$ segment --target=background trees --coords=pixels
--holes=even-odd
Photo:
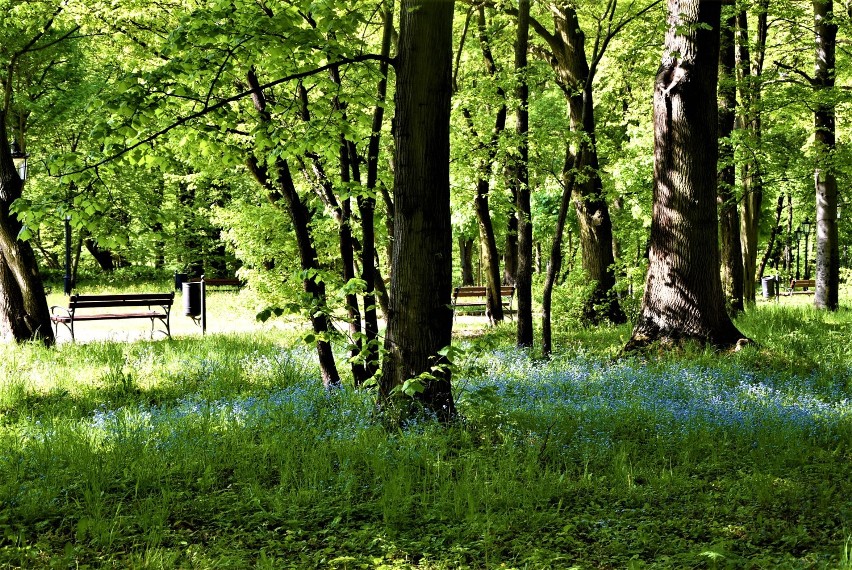
[[[447,194],[437,181],[425,201],[441,216],[440,262],[405,263],[429,249],[421,236],[412,254],[394,254],[412,210],[398,199],[426,180],[400,161],[400,131],[407,111],[398,108],[401,22],[433,4],[403,6],[380,0],[341,3],[308,1],[150,2],[91,0],[57,11],[58,3],[9,1],[8,8],[29,23],[23,31],[6,22],[4,56],[13,63],[6,142],[15,139],[32,154],[31,177],[20,199],[9,169],[9,192],[15,247],[29,248],[50,276],[63,271],[63,226],[66,218],[72,229],[72,254],[84,275],[112,271],[182,271],[247,277],[263,318],[286,311],[300,312],[313,325],[305,338],[319,350],[330,385],[341,375],[329,345],[334,338],[347,338],[349,372],[357,384],[367,382],[379,369],[381,343],[396,351],[381,335],[380,320],[422,304],[403,300],[412,279],[437,291],[465,282],[519,282],[519,344],[534,344],[533,316],[543,311],[543,352],[552,350],[551,322],[566,326],[638,318],[648,258],[660,255],[654,231],[652,108],[654,81],[665,22],[662,2],[586,1],[441,5],[449,36],[451,91]],[[843,41],[845,17],[826,1],[760,0],[725,7],[726,37],[719,96],[726,111],[721,184],[707,192],[722,214],[721,258],[706,257],[716,275],[723,269],[731,309],[749,308],[759,279],[769,273],[787,280],[806,256],[793,231],[807,218],[817,223],[818,233],[810,235],[807,274],[817,276],[817,306],[834,309],[850,229],[845,224],[842,189],[849,176],[848,137],[842,118],[848,107],[849,62],[841,49],[832,59],[830,46]],[[443,297],[425,303],[436,316],[427,352],[433,358],[447,338]],[[709,216],[689,242],[713,235]],[[25,323],[24,309],[15,309],[6,320]],[[395,373],[390,365],[389,388],[406,380]],[[822,41],[814,69],[812,38]],[[716,296],[714,285],[697,297]],[[499,305],[490,313],[499,323]]]

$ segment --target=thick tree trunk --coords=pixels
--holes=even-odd
[[[519,138],[518,156],[514,164],[515,184],[517,199],[518,233],[518,264],[516,278],[517,312],[517,329],[516,342],[519,347],[532,348],[534,340],[532,309],[533,231],[528,165],[529,149],[529,115],[528,111],[529,89],[527,78],[530,6],[529,0],[519,0],[517,37],[515,49],[515,69],[518,79],[515,94],[518,104],[516,115],[516,127]]]
[[[817,97],[817,105],[814,112],[815,146],[817,153],[817,166],[814,173],[816,196],[816,286],[814,301],[815,308],[837,310],[839,301],[839,251],[837,217],[838,185],[832,162],[836,144],[835,127],[835,109],[831,93],[835,85],[836,39],[838,28],[835,23],[832,0],[813,0],[816,38],[816,59],[814,85]]]
[[[450,421],[456,414],[451,389],[451,374],[439,352],[451,344],[452,238],[449,173],[449,136],[452,56],[452,26],[454,6],[453,1],[402,0],[397,68],[395,151],[394,228],[390,306],[385,347],[387,356],[379,384],[382,403],[387,407],[395,399],[393,390],[411,379],[421,379],[416,399],[427,411],[443,421]]]
[[[734,346],[742,336],[726,312],[719,270],[718,225],[716,211],[718,128],[716,94],[719,54],[720,3],[713,1],[685,0],[668,0],[669,13],[664,55],[655,83],[654,102],[655,139],[654,197],[650,247],[650,261],[642,310],[626,349],[637,348],[653,341],[678,341],[692,339],[722,347]]]
[[[744,310],[742,246],[741,248],[739,216],[735,192],[736,176],[733,147],[730,138],[735,126],[736,118],[735,50],[734,31],[736,24],[736,17],[732,15],[721,28],[721,43],[718,99],[719,103],[719,131],[720,145],[718,194],[720,230],[722,285],[731,315],[736,315]]]
[[[0,175],[0,275],[0,329],[10,338],[19,342],[38,340],[47,345],[52,345],[55,341],[44,288],[31,243],[17,239],[23,225],[10,211],[11,204],[21,196],[23,183],[14,164],[6,135],[6,120],[4,112],[0,112]]]

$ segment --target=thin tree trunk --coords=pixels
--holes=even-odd
[[[528,111],[529,89],[527,78],[530,4],[530,0],[519,0],[517,37],[515,49],[515,69],[518,79],[515,94],[518,104],[516,115],[516,127],[519,138],[518,156],[514,164],[515,184],[517,198],[518,234],[518,264],[516,277],[517,311],[517,331],[516,342],[519,347],[531,348],[534,343],[534,335],[532,311],[533,228],[528,166],[529,150],[529,115]]]
[[[721,28],[720,72],[719,77],[719,109],[720,167],[718,185],[718,200],[719,206],[722,282],[723,288],[729,309],[734,316],[744,310],[743,273],[743,261],[740,234],[739,214],[735,192],[736,176],[733,147],[730,138],[733,132],[736,120],[735,45],[734,31],[736,26],[736,16],[731,16]]]
[[[771,258],[776,245],[776,240],[781,231],[781,218],[784,206],[784,195],[778,196],[775,219],[768,242],[768,243],[757,272],[756,277],[758,281],[762,279],[766,266]]]
[[[329,337],[333,329],[327,310],[325,284],[318,278],[319,265],[317,255],[310,232],[311,213],[296,191],[288,165],[280,156],[275,158],[274,167],[274,185],[266,167],[261,165],[252,154],[248,159],[247,166],[259,184],[266,189],[270,202],[277,206],[283,201],[294,228],[300,259],[300,265],[303,275],[303,287],[311,301],[309,309],[313,331],[316,337],[315,342],[323,383],[327,387],[336,386],[341,383]],[[272,119],[266,107],[265,96],[259,88],[259,83],[254,71],[250,70],[247,76],[249,86],[254,90],[252,97],[261,123],[269,123]]]
[[[563,259],[562,252],[562,246],[564,230],[570,203],[572,182],[567,179],[563,179],[563,188],[553,240],[551,246],[549,259],[546,268],[542,297],[542,352],[545,357],[549,357],[552,353],[552,329],[551,325],[552,297],[553,290],[561,271]],[[563,170],[563,176],[570,176],[571,169],[570,164],[572,157],[570,149],[566,148],[566,164]]]
[[[460,259],[460,266],[462,277],[462,286],[470,286],[475,285],[473,269],[473,260],[474,240],[464,236],[460,236],[458,240]]]

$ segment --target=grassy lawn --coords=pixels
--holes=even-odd
[[[446,429],[424,422],[389,431],[375,420],[371,392],[322,391],[313,355],[286,326],[233,334],[177,334],[172,341],[63,343],[52,351],[34,346],[0,346],[0,568],[852,568],[852,313],[819,314],[795,300],[762,304],[737,324],[761,344],[727,356],[699,349],[615,359],[630,327],[561,330],[557,343],[565,351],[546,362],[513,349],[511,324],[482,334],[461,334],[466,351],[456,374],[457,400],[465,421]],[[239,296],[232,294],[210,318],[227,324]]]

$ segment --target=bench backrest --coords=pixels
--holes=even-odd
[[[815,287],[815,279],[792,279],[790,285],[791,288],[804,287]]]
[[[487,295],[487,287],[481,286],[466,286],[462,287],[458,287],[454,288],[454,297],[483,297]],[[510,297],[514,295],[515,286],[500,286],[500,293],[501,297]]]
[[[162,306],[167,308],[172,306],[174,299],[174,292],[167,293],[132,293],[118,294],[86,295],[76,294],[71,296],[69,300],[69,309],[119,307],[144,306],[151,306],[155,305]]]

